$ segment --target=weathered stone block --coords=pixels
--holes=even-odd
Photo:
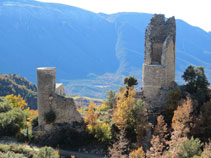
[[[67,95],[65,93],[65,91],[63,83],[56,83],[56,88],[55,92],[59,95],[63,96]]]

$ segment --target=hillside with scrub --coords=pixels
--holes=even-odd
[[[1,138],[10,137],[21,142],[28,142],[28,144],[38,144],[40,152],[35,152],[31,149],[15,145],[0,145],[0,153],[4,156],[12,155],[19,156],[31,157],[35,158],[39,154],[57,153],[52,155],[48,158],[56,158],[61,156],[60,150],[64,149],[68,151],[75,151],[75,155],[68,155],[73,157],[77,157],[77,153],[84,153],[101,157],[107,156],[113,158],[119,157],[142,158],[163,157],[186,158],[195,157],[208,158],[211,154],[211,146],[210,137],[211,129],[210,124],[211,120],[210,116],[211,110],[211,94],[210,85],[202,67],[189,66],[183,74],[182,77],[187,84],[175,87],[169,91],[167,102],[163,107],[161,115],[156,115],[156,121],[154,122],[152,117],[148,117],[150,113],[148,104],[144,98],[136,97],[140,95],[137,91],[136,87],[138,83],[137,79],[132,76],[124,78],[124,86],[120,88],[118,92],[112,91],[108,91],[106,99],[100,106],[91,101],[88,107],[84,106],[77,109],[84,119],[84,125],[79,125],[86,130],[80,131],[76,131],[71,127],[65,126],[58,131],[44,137],[46,139],[37,139],[36,133],[32,133],[38,126],[38,112],[25,107],[27,103],[20,97],[14,102],[16,96],[12,95],[1,97],[0,104],[0,130]],[[47,147],[41,148],[46,145],[51,146],[58,150]]]
[[[0,96],[5,96],[11,94],[13,94],[17,96],[20,95],[27,103],[29,108],[30,107],[32,109],[37,109],[37,88],[33,83],[29,81],[25,78],[22,77],[18,75],[13,74],[9,74],[5,75],[6,74],[0,74]]]

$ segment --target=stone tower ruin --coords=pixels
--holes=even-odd
[[[51,125],[47,124],[45,118],[45,114],[49,112],[49,111],[53,111],[55,113],[56,117],[55,122],[54,120],[53,124],[61,124],[65,123],[70,124],[74,122],[82,122],[82,118],[78,111],[76,109],[74,102],[72,98],[65,97],[64,87],[63,84],[56,84],[56,68],[52,67],[49,67],[45,68],[37,68],[37,77],[38,97],[38,113],[39,111],[38,121],[39,127],[46,129],[46,127],[50,127],[52,124]]]
[[[165,16],[161,14],[155,14],[152,18],[148,26],[147,27],[145,34],[145,54],[143,68],[143,88],[142,88],[144,96],[147,98],[153,99],[158,94],[161,89],[169,88],[172,82],[175,81],[175,48],[176,28],[175,19],[174,17],[168,18],[170,19],[165,20]]]

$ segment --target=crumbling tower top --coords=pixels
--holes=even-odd
[[[174,41],[175,41],[176,29],[175,18],[173,17],[170,18],[165,21],[165,16],[162,14],[155,14],[152,18],[148,27],[150,29],[150,33],[151,41],[154,42],[164,42],[167,37],[167,36],[171,35],[172,36]],[[147,28],[146,33],[148,32],[149,34],[149,30]]]

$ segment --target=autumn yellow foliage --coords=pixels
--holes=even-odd
[[[175,131],[180,131],[180,132],[182,136],[186,136],[188,132],[189,134],[190,130],[190,127],[191,129],[193,119],[192,115],[193,111],[193,103],[190,97],[187,97],[187,100],[182,104],[184,105],[178,106],[177,110],[174,111],[174,115],[172,119],[172,127],[174,130]]]
[[[104,103],[99,107],[101,111],[104,111],[108,109],[107,105]]]
[[[31,123],[32,118],[35,118],[33,117],[38,116],[38,110],[29,110],[28,113],[29,114],[27,118],[27,125],[30,125]]]
[[[90,102],[88,112],[86,117],[85,118],[85,123],[87,123],[89,125],[95,125],[98,117],[96,113],[95,115],[94,107],[97,106],[92,102]]]
[[[117,105],[115,109],[114,108],[113,120],[118,128],[121,129],[126,128],[127,124],[128,123],[134,120],[130,120],[135,118],[130,117],[134,104],[135,101],[134,96],[136,93],[135,89],[132,87],[128,88],[123,88],[117,95],[118,99],[117,101]]]
[[[86,118],[85,116],[85,121],[87,124],[87,128],[90,134],[91,134],[97,139],[102,142],[109,142],[111,139],[112,138],[111,133],[111,129],[109,124],[104,122],[101,122],[97,121],[98,117],[98,116],[95,112],[95,110],[100,107],[98,107],[92,102],[90,102],[89,107],[87,114]]]
[[[11,107],[15,108],[16,107],[17,108],[24,109],[24,107],[28,105],[27,104],[26,102],[20,95],[16,96],[13,94],[9,95],[5,96],[5,97],[9,102],[11,106]]]
[[[90,134],[91,134],[100,141],[102,142],[106,142],[110,141],[112,137],[110,125],[107,123],[98,123],[100,122],[96,123],[95,125],[88,125],[88,129]]]
[[[138,149],[131,152],[129,156],[129,158],[145,158],[145,153],[142,148],[143,147],[139,147]]]

